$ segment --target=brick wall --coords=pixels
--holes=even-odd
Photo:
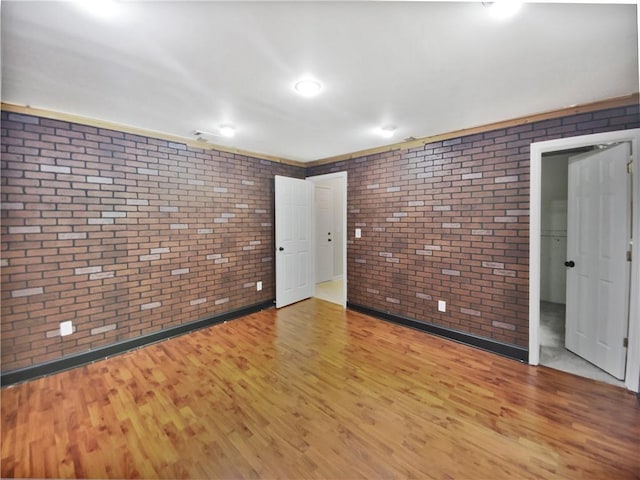
[[[530,143],[544,140],[640,127],[639,108],[635,106],[570,116],[432,143],[420,148],[388,152],[310,168],[308,176],[348,170],[348,298],[349,302],[523,347],[528,347],[529,168],[530,162]],[[447,301],[447,313],[436,312],[438,299]],[[354,228],[362,228],[362,238],[354,239]]]
[[[305,169],[82,125],[2,112],[2,239],[2,372],[33,365],[274,298],[273,175],[303,177]],[[309,175],[348,170],[348,301],[523,347],[528,345],[528,256],[529,146],[531,142],[605,131],[640,127],[637,105],[556,119],[429,144],[421,148],[379,154],[307,169]],[[59,322],[71,320],[76,331],[71,336],[59,337]],[[436,312],[437,299],[447,300],[447,313]],[[362,228],[362,239],[353,239],[354,228]],[[264,283],[263,292],[255,292],[255,281]]]
[[[76,124],[2,112],[2,239],[2,372],[29,366],[274,298],[273,175],[302,176],[304,169],[228,153],[191,148],[181,144]],[[75,331],[71,336],[59,337],[59,322],[72,320]],[[263,291],[256,291],[255,281],[263,281]]]

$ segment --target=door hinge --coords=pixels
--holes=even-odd
[[[632,251],[630,250],[626,252],[626,261],[631,262],[632,260]]]
[[[623,346],[624,348],[628,348],[628,337],[625,337],[623,340]]]
[[[628,174],[632,174],[633,172],[633,161],[629,161],[627,164],[627,170]]]

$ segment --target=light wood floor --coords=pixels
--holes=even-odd
[[[315,290],[314,297],[323,300],[341,305],[343,304],[343,279],[338,280],[330,281],[315,284]]]
[[[371,318],[314,298],[278,311],[272,309],[70,371],[2,390],[2,477],[289,478],[459,478],[463,479],[582,478],[620,479],[640,476],[640,409],[636,397],[623,389],[542,367],[534,367]]]

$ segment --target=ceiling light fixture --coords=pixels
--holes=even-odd
[[[506,19],[512,17],[519,11],[522,6],[523,2],[522,0],[496,0],[493,2],[483,2],[483,5],[488,7],[492,16],[497,19]]]
[[[229,138],[234,136],[236,130],[234,126],[228,125],[221,125],[216,131],[212,132],[205,131],[201,130],[196,130],[192,132],[192,136],[198,137],[196,138],[201,141],[205,141],[208,139],[205,137],[227,137]]]
[[[321,84],[317,80],[311,79],[303,79],[298,81],[294,85],[294,90],[301,95],[308,98],[313,97],[319,94],[322,88]]]
[[[219,129],[220,135],[224,136],[225,137],[233,137],[235,134],[235,129],[233,126],[227,125],[221,125]]]
[[[114,16],[118,13],[119,7],[115,0],[76,0],[76,4],[90,14],[97,17],[105,18],[109,18]]]
[[[387,126],[381,127],[378,131],[379,134],[384,138],[391,138],[394,134],[397,128],[396,126],[389,125]]]

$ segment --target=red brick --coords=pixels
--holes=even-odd
[[[275,174],[302,177],[305,169],[230,154],[226,155],[109,130],[30,117],[28,125],[20,115],[10,122],[3,113],[3,151],[17,147],[10,139],[30,140],[35,149],[3,153],[3,203],[21,208],[3,210],[3,227],[39,226],[38,242],[28,234],[2,235],[3,259],[11,260],[11,267],[3,267],[3,327],[11,326],[16,335],[3,336],[2,363],[4,371],[57,358],[177,324],[273,298],[273,264],[258,261],[269,253],[273,242],[271,229],[265,230],[260,224],[272,221],[272,179]],[[57,322],[71,318],[78,331],[68,337],[43,340],[44,333],[57,327]],[[216,228],[212,234],[198,234],[198,229],[213,228],[212,220],[223,211],[237,214],[224,228]],[[99,265],[112,278],[89,279],[90,275],[75,275],[75,269]],[[43,288],[38,304],[30,297],[9,298],[4,291]],[[111,224],[91,224],[89,219],[102,219],[102,211],[123,211],[127,216],[110,218]],[[229,264],[217,265],[202,260],[214,249],[229,259]],[[138,261],[153,248],[169,248],[157,261]],[[195,292],[213,299],[195,310],[188,304]],[[118,327],[107,334],[90,336],[91,327],[114,323]],[[42,164],[71,168],[71,173],[39,171]],[[255,292],[244,287],[248,280],[263,280],[263,292]],[[111,184],[88,183],[84,179],[105,175],[113,179]],[[256,238],[262,243],[246,255],[241,247]],[[139,305],[161,300],[162,308],[141,311]],[[185,223],[191,226],[185,231],[169,230],[171,223]],[[41,336],[25,335],[17,326],[29,321],[29,331]],[[171,270],[189,268],[189,274],[171,276]],[[160,212],[160,206],[176,205],[177,212]],[[138,168],[159,173],[155,175],[138,174]],[[262,214],[255,213],[256,205],[267,204]],[[215,306],[215,299],[229,298],[229,302]],[[224,184],[225,194],[213,189]],[[246,204],[251,208],[239,209],[236,204]],[[189,180],[196,180],[203,185],[190,185]],[[127,199],[142,203],[127,205]],[[68,240],[57,236],[71,234]]]
[[[582,132],[606,131],[615,128],[638,128],[637,106],[533,123],[429,144],[418,148],[378,154],[306,169],[126,133],[29,116],[2,113],[2,201],[21,208],[3,210],[2,258],[10,261],[10,267],[3,267],[2,366],[3,372],[76,353],[213,314],[271,299],[274,294],[273,229],[262,224],[273,225],[272,180],[275,174],[298,177],[345,170],[349,172],[348,231],[353,232],[357,223],[363,223],[363,239],[348,238],[349,301],[524,347],[528,341],[528,215],[509,215],[509,211],[529,210],[529,142]],[[72,319],[78,331],[69,337],[46,340],[42,337],[64,319]],[[103,272],[114,272],[112,278],[90,280],[88,275],[74,275],[75,269],[100,265]],[[8,226],[41,226],[37,240],[29,234],[7,235]],[[10,298],[10,291],[42,287],[39,297]],[[494,274],[494,269],[482,267],[482,262],[502,263],[515,277]],[[111,217],[112,224],[89,223],[110,211],[127,212],[125,217]],[[72,168],[71,174],[38,171],[43,164]],[[91,328],[114,323],[118,328],[105,334],[90,335]],[[139,261],[155,248],[169,248],[157,260]],[[56,233],[87,233],[84,239],[59,240]],[[112,177],[112,184],[86,183],[86,177]],[[448,313],[435,312],[436,299],[449,301]],[[429,256],[415,254],[429,244],[441,247]],[[228,261],[219,265],[205,258],[214,251]],[[244,285],[262,279],[264,290],[258,293]],[[225,223],[213,224],[223,212],[236,214]],[[254,251],[242,250],[252,240],[261,240]],[[141,310],[139,305],[162,302],[159,308]],[[171,276],[171,270],[189,268],[189,274]],[[186,230],[170,230],[170,224],[189,224]],[[127,200],[148,200],[147,205],[127,205]],[[208,301],[193,307],[189,301],[206,297]],[[379,252],[390,252],[395,263],[388,262]],[[442,223],[460,224],[459,228],[442,229]],[[502,217],[514,217],[516,222],[495,222]],[[213,234],[198,234],[199,229],[213,228]],[[431,295],[432,300],[417,299],[416,294]],[[442,274],[443,269],[459,272],[456,276]],[[215,301],[226,298],[230,301],[216,306]],[[31,147],[15,140],[34,142]]]

